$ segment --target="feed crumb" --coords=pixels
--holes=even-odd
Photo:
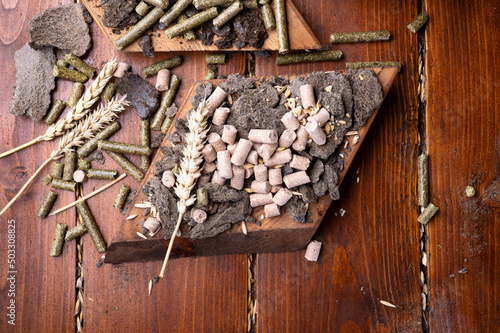
[[[466,268],[468,267],[466,267],[462,268],[462,269],[457,272],[461,274],[466,274],[468,269]]]
[[[341,208],[339,212],[342,218],[345,214],[346,212],[346,210],[345,209]]]
[[[476,192],[476,190],[471,186],[467,186],[465,190],[465,192],[466,196],[470,198],[475,196]]]

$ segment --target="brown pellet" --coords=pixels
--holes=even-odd
[[[90,236],[98,252],[101,253],[105,252],[107,247],[105,242],[100,231],[90,210],[88,206],[86,201],[82,201],[76,205],[78,212],[82,218],[84,222]]]
[[[215,163],[207,162],[205,161],[203,164],[201,171],[201,174],[209,174],[215,171],[216,169],[217,168]]]
[[[207,218],[207,213],[201,209],[197,208],[193,208],[191,211],[191,217],[195,222],[199,223],[203,223]]]
[[[268,160],[271,157],[278,147],[278,146],[277,142],[276,144],[262,144],[257,150],[258,155],[262,157],[264,161]]]
[[[306,260],[315,262],[318,260],[322,244],[321,242],[317,241],[313,241],[308,244],[308,245],[304,256]]]
[[[219,175],[221,178],[228,179],[232,178],[232,173],[231,156],[229,152],[230,151],[225,150],[217,152],[217,170],[219,171]]]
[[[287,149],[280,151],[276,151],[268,160],[264,161],[265,165],[269,167],[274,167],[280,165],[285,164],[291,161],[292,158],[292,154],[291,149]]]
[[[290,162],[290,167],[294,169],[305,171],[307,170],[310,164],[310,160],[306,157],[294,154],[291,161]]]
[[[280,169],[269,169],[268,172],[268,176],[270,185],[273,186],[281,185],[283,183],[282,176],[282,170]]]
[[[42,219],[46,218],[47,217],[55,202],[58,196],[56,192],[49,190],[43,200],[37,212],[37,216]]]
[[[113,76],[119,78],[123,78],[126,72],[130,69],[130,65],[124,62],[119,62],[117,68],[114,73]]]
[[[304,126],[300,126],[296,133],[297,136],[296,139],[292,145],[292,148],[297,151],[301,151],[305,150],[307,146],[307,142],[309,138],[309,134],[307,130],[306,130]]]
[[[56,226],[55,233],[52,245],[50,250],[50,254],[49,255],[53,257],[58,257],[62,253],[63,243],[64,245],[65,234],[67,229],[67,225],[65,224],[57,223]]]
[[[224,185],[226,181],[227,180],[221,177],[220,178],[219,172],[216,170],[213,175],[212,178],[211,182],[220,185]]]
[[[326,135],[325,133],[318,123],[314,120],[310,121],[308,121],[305,127],[306,130],[311,138],[316,144],[320,145],[324,145],[326,142]]]
[[[81,170],[76,170],[73,175],[73,180],[77,183],[83,183],[87,181],[88,179],[88,178],[85,171]]]
[[[280,206],[284,206],[293,196],[292,192],[288,189],[284,188],[282,188],[274,195],[273,200],[274,203]]]
[[[163,172],[162,177],[162,184],[168,188],[170,188],[174,187],[176,180],[176,178],[173,172],[169,170],[167,170]]]
[[[268,168],[263,164],[257,164],[254,168],[254,172],[255,180],[259,182],[264,182],[268,180]]]
[[[296,131],[294,131],[290,129],[287,129],[283,131],[281,136],[279,140],[279,147],[285,148],[289,148],[294,142],[297,136],[295,132]]]
[[[246,161],[251,164],[255,165],[259,162],[258,161],[259,156],[256,150],[251,150],[248,154]]]
[[[316,115],[310,116],[306,119],[309,121],[315,121],[319,124],[321,125],[325,124],[329,119],[330,121],[330,114],[325,108],[321,108]]]
[[[217,156],[217,154],[215,150],[211,144],[206,144],[202,150],[203,151],[201,151],[205,161],[210,162],[212,162],[216,160]]]
[[[297,130],[300,127],[300,123],[295,114],[293,111],[291,111],[284,114],[281,119],[282,122],[288,130],[292,130],[293,131]]]
[[[265,194],[270,192],[271,186],[268,181],[258,182],[260,181],[253,181],[251,184],[251,189],[252,189],[254,193],[258,193]]]

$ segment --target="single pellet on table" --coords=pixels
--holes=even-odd
[[[158,91],[165,91],[169,89],[170,79],[171,74],[169,70],[167,69],[162,69],[158,72],[157,77],[156,84],[155,86]]]
[[[129,186],[122,184],[119,189],[116,195],[113,205],[114,208],[120,211],[123,209],[131,189]]]
[[[90,236],[98,252],[101,253],[105,252],[107,248],[106,244],[99,229],[91,212],[88,206],[86,201],[82,201],[76,205],[77,210],[81,217],[84,222]]]
[[[71,181],[73,178],[73,174],[76,169],[77,163],[77,153],[72,150],[65,152],[65,159],[64,164],[63,177],[62,179],[66,181]]]
[[[49,126],[55,123],[63,112],[66,107],[66,103],[62,101],[58,98],[53,104],[50,110],[46,116],[44,120],[47,125]]]
[[[227,97],[228,96],[227,92],[222,89],[221,87],[217,87],[214,91],[206,101],[207,108],[209,109],[211,115],[221,104],[222,104]]]
[[[304,256],[306,260],[315,262],[318,260],[322,244],[321,242],[317,241],[313,241],[308,244],[308,245]]]
[[[144,173],[138,168],[128,159],[123,155],[121,154],[110,151],[106,151],[107,154],[119,165],[129,174],[133,177],[136,181],[141,182],[144,177]]]
[[[178,66],[181,64],[183,59],[182,56],[176,55],[153,64],[143,67],[142,70],[145,77],[149,77],[157,74],[160,70],[165,69],[169,69],[169,70]]]
[[[49,190],[43,200],[37,212],[37,216],[42,219],[43,219],[48,216],[48,215],[54,204],[58,196],[56,192]]]
[[[67,225],[65,224],[57,223],[56,226],[55,233],[52,245],[50,250],[50,254],[49,255],[53,257],[58,257],[62,252],[62,250],[65,238],[65,234],[67,229]]]
[[[209,53],[211,54],[206,54],[205,59],[207,64],[225,64],[226,60],[226,54],[222,53]]]
[[[74,227],[68,230],[65,235],[65,242],[68,242],[84,234],[88,231],[86,226],[84,225],[86,224],[79,224]]]
[[[148,146],[144,145],[140,145],[130,144],[118,142],[114,142],[106,140],[99,140],[98,143],[98,149],[106,151],[111,151],[116,153],[136,155],[150,156],[153,150]]]
[[[120,124],[115,121],[105,127],[104,129],[97,133],[95,137],[89,140],[80,147],[77,152],[79,158],[84,158],[90,155],[98,146],[98,141],[107,139],[110,137],[121,128]]]
[[[333,50],[331,51],[324,51],[304,53],[285,54],[281,54],[276,57],[276,65],[280,66],[285,65],[316,62],[333,61],[337,61],[341,59],[343,54],[341,50]]]
[[[149,119],[141,119],[139,125],[139,142],[141,146],[150,147],[150,123]],[[147,171],[150,165],[150,156],[141,155],[140,160],[140,169],[144,171],[145,172]]]
[[[390,39],[390,32],[386,30],[379,31],[356,32],[334,33],[330,35],[330,43],[334,44],[335,43],[352,43],[363,42],[382,41],[386,41]]]
[[[170,79],[169,88],[167,91],[163,93],[161,100],[160,106],[153,119],[150,125],[151,129],[159,131],[163,124],[167,115],[167,109],[172,105],[181,82],[181,80],[175,75],[171,75]]]
[[[264,212],[266,217],[268,218],[273,217],[280,216],[280,208],[277,204],[273,203],[272,203],[264,206]]]

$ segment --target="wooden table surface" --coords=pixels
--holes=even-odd
[[[255,305],[255,316],[249,330],[260,332],[498,332],[500,325],[500,183],[500,71],[496,56],[500,53],[500,1],[458,1],[453,4],[445,0],[404,1],[370,1],[294,0],[295,4],[320,41],[327,44],[331,32],[377,30],[388,29],[393,36],[389,42],[332,45],[344,52],[344,60],[336,62],[275,67],[274,60],[243,53],[232,53],[227,65],[220,66],[222,76],[232,73],[264,75],[343,69],[346,61],[399,60],[403,67],[340,189],[341,199],[333,203],[314,239],[324,242],[318,263],[304,260],[304,251],[253,255],[251,260],[245,255],[179,259],[170,262],[164,279],[154,286],[152,296],[147,295],[147,281],[156,276],[161,266],[159,261],[96,266],[99,255],[88,237],[83,237],[83,332],[247,332],[249,301]],[[42,221],[34,215],[46,190],[39,178],[0,220],[0,332],[72,332],[76,330],[75,317],[77,254],[75,242],[65,245],[62,257],[54,258],[48,256],[56,221],[75,226],[76,216],[74,209]],[[3,0],[0,5],[0,150],[4,151],[30,140],[45,131],[45,123],[35,123],[26,117],[15,117],[7,112],[15,76],[14,53],[26,43],[29,20],[41,11],[70,1]],[[0,160],[0,206],[4,206],[49,154],[58,142],[45,142]],[[422,231],[416,219],[419,213],[416,196],[416,157],[422,152],[429,153],[430,173],[430,198],[441,210]],[[116,53],[93,22],[93,48],[83,59],[97,67],[112,57],[131,62],[135,70],[171,55],[162,53],[151,59],[138,54]],[[96,216],[105,239],[109,242],[118,230],[122,216],[110,207],[117,189],[113,189],[89,200],[89,206]],[[192,82],[203,77],[206,71],[204,53],[183,53],[184,63],[172,71],[183,80],[176,101],[179,105]],[[120,118],[123,130],[117,133],[116,140],[138,143],[138,117],[131,109]],[[9,220],[16,220],[16,273],[9,273],[7,238]],[[424,9],[429,12],[430,22],[419,36],[409,32],[405,25]],[[53,97],[66,99],[72,84],[59,80]],[[60,193],[57,208],[75,199],[73,193]],[[8,323],[8,307],[15,299],[15,327]],[[478,193],[472,199],[464,195],[466,185],[473,185]],[[84,187],[86,193],[102,185],[102,181],[93,180]],[[15,275],[15,297],[8,296],[12,285],[6,278]],[[128,176],[125,182],[138,191],[138,183]],[[104,167],[117,168],[108,158]],[[382,305],[381,300],[394,304],[395,308]],[[424,312],[422,298],[423,290],[426,296]]]

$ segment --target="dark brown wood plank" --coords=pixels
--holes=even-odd
[[[499,290],[500,262],[499,244],[500,240],[500,124],[499,116],[500,94],[500,74],[497,62],[500,46],[498,11],[500,1],[480,1],[464,2],[451,6],[445,1],[426,1],[426,7],[430,14],[430,19],[426,34],[428,51],[427,62],[427,82],[426,137],[430,168],[430,200],[441,209],[428,225],[430,332],[497,332],[500,326]],[[467,198],[464,193],[466,185],[473,185],[477,192],[475,197]],[[497,184],[496,199],[492,193],[495,180]]]
[[[340,189],[341,199],[333,203],[314,239],[322,241],[323,247],[319,262],[311,263],[304,260],[304,251],[274,254],[258,254],[256,260],[257,332],[327,331],[358,332],[374,331],[389,332],[416,332],[421,330],[418,233],[415,199],[416,170],[415,165],[417,138],[417,37],[406,29],[406,25],[417,13],[417,1],[397,5],[381,2],[350,1],[334,7],[331,1],[310,2],[297,0],[293,1],[322,43],[328,43],[329,34],[333,32],[362,31],[388,29],[393,36],[389,42],[332,45],[332,49],[342,49],[345,61],[395,60],[405,66],[397,78]],[[256,75],[303,73],[319,70],[344,69],[344,61],[274,67],[275,56],[257,59]],[[386,307],[379,303],[380,299],[395,304],[397,308]],[[339,213],[341,208],[347,211],[342,218]]]
[[[49,252],[54,234],[56,222],[65,223],[71,228],[75,223],[75,214],[72,209],[57,216],[41,220],[36,215],[39,205],[49,188],[41,183],[41,178],[51,171],[48,167],[35,181],[10,209],[1,218],[1,227],[0,256],[1,260],[0,305],[2,316],[0,323],[0,332],[62,331],[67,332],[74,331],[75,279],[76,246],[74,242],[64,246],[63,253],[58,259],[50,257]],[[0,76],[1,83],[0,94],[0,139],[2,152],[24,143],[45,132],[46,126],[44,122],[36,123],[28,117],[11,115],[8,110],[10,100],[15,79],[14,53],[28,41],[27,33],[29,20],[44,9],[60,5],[61,1],[22,1],[0,3]],[[57,146],[58,140],[42,143],[4,158],[0,159],[0,206],[4,207],[39,166],[49,157],[52,150]],[[15,268],[11,269],[7,266],[8,248],[8,220],[15,220]],[[52,97],[66,99],[72,84],[62,81],[57,81],[57,89]],[[15,299],[15,326],[8,324],[7,307],[11,299]],[[65,204],[74,200],[74,194],[58,190],[59,196],[56,204]],[[16,270],[15,297],[9,297],[10,284],[7,280],[11,270]]]
[[[117,265],[105,264],[97,269],[96,262],[101,255],[96,252],[90,238],[84,236],[84,271],[85,283],[84,330],[91,332],[104,332],[115,331],[119,322],[119,332],[197,331],[234,332],[244,330],[246,317],[247,264],[246,255],[210,257],[199,259],[182,259],[169,262],[164,279],[154,285],[152,295],[148,297],[148,282],[159,274],[162,261],[154,261],[147,263],[132,263]],[[203,78],[206,71],[204,53],[157,53],[154,58],[145,58],[141,53],[123,53],[115,51],[94,22],[92,26],[93,40],[93,47],[88,57],[97,65],[113,57],[131,63],[134,71],[138,73],[143,66],[177,54],[181,54],[184,58],[182,65],[172,70],[182,81],[180,90],[176,98],[176,103],[179,107],[193,81]],[[104,237],[108,244],[114,238],[123,222],[123,216],[111,206],[119,186],[116,186],[91,199],[88,202]],[[116,141],[132,143],[138,143],[139,119],[135,110],[128,108],[119,119],[123,128],[112,137]],[[219,67],[221,76],[231,73],[244,73],[246,68],[245,53],[234,53],[229,56],[228,64]],[[106,181],[90,180],[85,186],[85,194],[103,185]],[[106,158],[105,165],[93,164],[99,167],[123,171],[105,154]],[[140,191],[139,183],[129,176],[123,182]],[[136,156],[130,156],[131,161],[138,165],[140,159]],[[150,82],[154,83],[155,77]]]

